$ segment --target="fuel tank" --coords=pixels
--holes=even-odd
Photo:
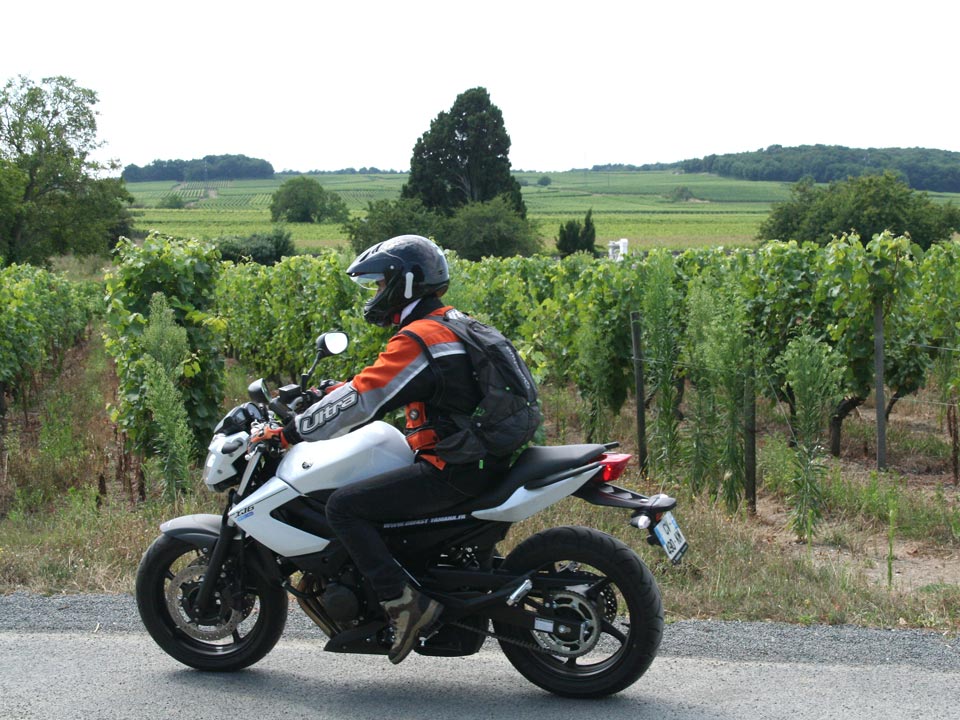
[[[376,421],[335,439],[299,443],[289,448],[277,469],[276,476],[296,489],[299,493],[304,494],[320,490],[333,489],[371,477],[377,474],[409,465],[414,462],[414,454],[402,433],[391,425],[382,421]]]

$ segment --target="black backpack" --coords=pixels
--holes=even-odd
[[[450,310],[441,317],[431,316],[424,318],[435,321],[449,328],[465,345],[482,398],[472,414],[452,414],[451,418],[459,430],[440,441],[435,448],[439,457],[449,463],[460,464],[475,462],[487,456],[506,457],[533,439],[541,421],[541,416],[536,385],[528,368],[510,341],[497,330],[457,310]],[[433,358],[420,338],[413,333],[408,333],[420,343],[432,363]]]

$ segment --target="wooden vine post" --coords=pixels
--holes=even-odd
[[[645,401],[646,395],[644,377],[644,366],[642,348],[640,313],[633,310],[631,318],[632,343],[636,392],[636,414],[638,459],[641,472],[647,472],[647,456],[645,410]]]

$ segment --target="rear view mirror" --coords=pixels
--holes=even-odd
[[[316,342],[317,352],[321,357],[340,354],[346,350],[349,344],[349,339],[346,333],[337,331],[320,334]]]
[[[310,369],[301,375],[301,381],[300,386],[302,392],[306,392],[309,380],[316,368],[320,360],[326,357],[343,353],[349,345],[349,338],[346,333],[338,331],[333,331],[321,334],[316,341],[317,354],[314,362]]]

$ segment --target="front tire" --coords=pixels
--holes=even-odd
[[[504,561],[503,568],[517,574],[535,570],[539,576],[562,576],[570,579],[563,589],[545,591],[534,588],[523,601],[525,609],[567,618],[582,624],[583,632],[575,638],[521,629],[502,622],[494,623],[497,633],[527,646],[500,640],[501,648],[512,665],[528,680],[543,689],[565,697],[588,698],[610,695],[628,687],[643,675],[655,657],[662,638],[664,620],[660,593],[652,574],[635,552],[618,540],[596,530],[580,527],[559,527],[540,532],[519,544]]]
[[[287,616],[288,599],[285,591],[235,566],[228,557],[209,610],[202,616],[193,609],[192,602],[206,568],[207,556],[190,543],[162,534],[150,546],[141,560],[136,580],[136,599],[141,618],[150,635],[165,652],[186,665],[204,671],[235,671],[256,663],[272,649],[281,636]],[[244,577],[242,592],[238,587],[239,577]]]

